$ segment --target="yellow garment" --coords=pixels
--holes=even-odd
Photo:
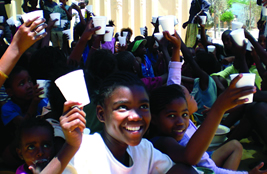
[[[189,116],[189,119],[193,122],[195,126],[197,126],[197,122],[194,117],[193,114]]]
[[[198,24],[193,24],[191,23],[187,25],[186,35],[185,40],[185,45],[188,47],[193,47],[195,45],[196,39],[198,32]]]

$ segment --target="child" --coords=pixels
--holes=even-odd
[[[124,73],[116,73],[107,77],[100,88],[99,93],[96,99],[97,105],[97,116],[100,121],[104,123],[104,129],[101,134],[97,133],[90,135],[85,135],[82,137],[78,134],[84,126],[84,119],[81,115],[76,113],[78,109],[74,108],[60,118],[61,124],[67,141],[72,143],[76,148],[81,143],[80,147],[71,162],[78,173],[168,173],[177,172],[184,173],[196,173],[194,169],[189,166],[178,164],[174,165],[167,155],[163,154],[154,148],[150,142],[142,138],[149,125],[151,117],[149,107],[149,99],[143,84],[136,76],[130,73],[122,72]],[[69,109],[72,106],[70,102],[65,104]],[[50,165],[54,164],[55,159]],[[63,155],[71,154],[69,152]],[[82,143],[80,138],[83,138]]]
[[[40,118],[32,118],[28,120],[23,122],[19,129],[17,133],[17,146],[16,150],[19,156],[25,163],[17,168],[16,174],[29,174],[34,173],[38,171],[40,172],[45,167],[55,155],[55,147],[54,130],[52,126],[48,122],[43,119],[39,117]],[[72,166],[68,165],[63,173],[71,170]]]
[[[53,157],[55,155],[54,144],[54,130],[52,126],[46,121],[43,119],[37,118],[33,118],[23,122],[19,129],[17,136],[17,146],[16,150],[19,156],[26,163],[17,168],[16,174],[32,173],[32,169],[37,169],[42,170],[48,163]]]
[[[7,162],[7,165],[16,163],[11,159],[10,159],[12,155],[8,154],[8,151],[13,151],[12,143],[13,139],[16,129],[21,123],[25,119],[27,119],[41,114],[43,107],[47,105],[48,100],[39,98],[39,95],[43,94],[43,88],[38,88],[38,85],[33,85],[33,84],[27,70],[22,67],[16,66],[12,71],[9,76],[4,85],[7,93],[11,99],[11,100],[4,104],[1,109],[2,113],[1,115],[4,126],[5,132],[6,132],[5,137],[6,137],[5,142],[6,149],[3,156],[5,162]],[[8,162],[9,160],[14,162],[10,163]]]
[[[129,47],[128,46],[128,50],[132,52],[137,59],[140,60],[142,71],[143,76],[146,77],[154,77],[154,73],[152,65],[149,59],[146,55],[146,50],[145,45],[147,41],[144,39],[142,40],[137,40],[131,43]]]
[[[174,162],[182,162],[200,167],[204,167],[213,170],[215,174],[243,173],[247,172],[240,172],[224,169],[216,166],[226,167],[229,169],[236,170],[239,164],[242,154],[242,147],[240,150],[235,150],[235,146],[240,147],[240,143],[236,142],[229,142],[215,151],[211,160],[207,153],[204,153],[207,149],[219,124],[223,114],[226,110],[244,102],[248,99],[242,100],[238,100],[239,97],[251,92],[255,93],[255,88],[250,87],[240,88],[235,88],[235,84],[242,76],[240,75],[234,79],[230,86],[216,101],[207,116],[207,118],[197,130],[193,123],[189,119],[189,115],[197,109],[196,104],[186,89],[186,91],[177,85],[172,85],[160,88],[152,92],[150,96],[150,102],[152,118],[151,124],[156,127],[156,137],[152,138],[152,141],[155,147],[164,153],[168,154]],[[250,173],[260,173],[259,169],[264,165],[262,163],[253,169]],[[184,96],[183,91],[187,93]]]
[[[60,47],[62,50],[63,46],[63,35],[62,31],[66,29],[70,29],[70,21],[72,18],[72,7],[71,7],[66,4],[68,0],[61,0],[59,1],[63,4],[61,6],[59,5],[54,8],[53,13],[60,13],[60,19],[62,23],[62,20],[67,20],[67,22],[64,27],[62,26],[57,26],[57,27],[52,29],[51,36],[51,41],[53,45],[53,47]]]

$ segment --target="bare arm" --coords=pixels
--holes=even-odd
[[[77,44],[69,57],[68,62],[73,61],[75,61],[79,63],[80,61],[80,59],[86,45],[87,41],[91,39],[92,36],[96,30],[100,29],[100,27],[98,27],[92,28],[92,20],[87,24],[86,28],[81,37],[77,43]]]
[[[235,85],[237,81],[241,79],[242,75],[239,75],[232,81],[229,87],[226,91],[219,96],[209,112],[207,113],[207,117],[201,125],[195,132],[190,139],[185,147],[180,146],[175,139],[168,137],[164,137],[160,139],[155,143],[155,147],[170,156],[173,161],[177,163],[182,162],[190,165],[194,165],[198,163],[201,158],[211,142],[225,111],[234,107],[247,101],[247,99],[239,100],[238,98],[242,96],[246,95],[250,93],[255,93],[256,91],[255,87],[250,87],[236,88]]]
[[[66,142],[62,148],[56,156],[51,161],[41,172],[41,174],[61,174],[72,158],[78,150],[82,141],[82,136],[83,130],[85,127],[86,122],[85,118],[85,114],[82,109],[83,108],[79,109],[78,107],[72,107],[75,106],[80,105],[80,103],[76,102],[69,101],[65,102],[64,107],[63,116],[60,117],[60,124],[61,126],[66,139]]]
[[[33,20],[30,20],[21,25],[20,27],[14,36],[14,37],[10,45],[3,55],[0,60],[0,69],[2,72],[0,76],[0,86],[2,86],[6,78],[4,77],[2,73],[9,75],[9,74],[12,70],[23,53],[32,45],[37,41],[41,39],[45,36],[46,36],[46,33],[42,34],[43,35],[36,36],[36,34],[34,30],[38,25],[42,24],[46,20],[42,19],[42,20],[38,22],[34,21],[38,18],[34,18]],[[38,31],[40,31],[47,26],[44,23],[42,26],[38,27]]]

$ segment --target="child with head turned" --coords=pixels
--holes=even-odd
[[[202,170],[211,170],[216,174],[247,173],[249,172],[236,171],[239,165],[242,155],[242,146],[238,141],[233,140],[223,145],[213,152],[209,154],[205,152],[208,148],[211,141],[215,133],[223,115],[226,110],[236,106],[236,105],[244,103],[248,99],[238,100],[239,97],[249,93],[255,93],[255,88],[253,87],[236,88],[235,85],[238,80],[243,76],[241,75],[235,78],[226,91],[220,95],[208,113],[206,118],[199,128],[197,129],[193,123],[189,118],[190,115],[197,110],[197,104],[193,97],[191,96],[186,88],[175,84],[157,89],[151,92],[150,98],[151,116],[152,114],[151,126],[149,133],[152,138],[151,139],[155,148],[168,155],[175,162],[181,162],[198,167]],[[265,164],[261,163],[248,173],[262,173],[267,172],[258,170]]]
[[[111,75],[105,79],[99,89],[99,93],[95,99],[97,106],[97,118],[104,123],[104,128],[101,134],[97,133],[89,135],[78,136],[78,132],[81,132],[85,125],[83,117],[76,112],[80,111],[76,108],[71,109],[66,114],[61,117],[61,124],[67,141],[72,142],[72,146],[76,147],[80,146],[70,163],[74,165],[77,173],[129,173],[127,174],[144,173],[197,173],[192,167],[178,163],[174,164],[168,156],[155,149],[151,143],[147,140],[142,138],[150,123],[151,116],[149,106],[149,98],[143,83],[134,74],[125,72],[119,72]],[[66,102],[64,108],[71,108],[75,103]],[[71,137],[76,140],[74,141],[68,138]]]

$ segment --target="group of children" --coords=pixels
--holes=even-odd
[[[249,123],[251,129],[255,129],[263,141],[267,142],[266,136],[263,132],[266,128],[265,114],[261,112],[265,107],[265,70],[259,59],[266,65],[266,53],[260,44],[245,30],[245,34],[254,47],[252,53],[246,51],[246,44],[242,47],[238,46],[230,36],[230,31],[226,31],[222,37],[224,47],[207,41],[205,33],[205,26],[200,24],[201,39],[196,38],[193,48],[188,48],[177,33],[171,36],[167,30],[163,32],[164,37],[159,41],[153,36],[158,30],[158,21],[154,23],[155,31],[152,36],[137,36],[132,43],[130,39],[132,34],[130,29],[121,30],[128,33],[128,40],[126,46],[118,45],[116,52],[113,44],[113,50],[100,49],[103,44],[103,35],[94,35],[95,31],[101,28],[93,26],[93,19],[88,19],[82,30],[73,48],[68,54],[62,49],[46,47],[34,51],[26,50],[28,45],[22,48],[25,53],[16,67],[9,73],[4,85],[9,100],[1,107],[2,129],[1,137],[6,140],[1,145],[1,153],[4,165],[16,169],[16,174],[29,173],[170,173],[213,173],[217,174],[240,173],[267,173],[267,170],[260,170],[265,164],[261,163],[250,171],[237,171],[242,155],[242,146],[238,140],[246,135],[242,134],[243,127]],[[66,101],[60,91],[55,84],[55,79],[71,71],[83,68],[91,102],[88,106],[80,107],[79,101]],[[216,150],[206,153],[219,124],[230,125],[240,121],[225,143]],[[242,77],[241,73],[228,84],[223,78],[234,72],[240,73],[248,71],[251,66],[262,80],[255,84],[259,87],[251,86],[236,88],[236,84]],[[34,21],[26,21],[15,35],[23,37],[22,29],[30,33],[27,37],[31,36],[35,38],[30,45],[40,39],[33,30],[37,30]],[[46,79],[51,81],[49,87],[48,98],[39,98],[43,91],[36,83],[36,79]],[[241,97],[255,92],[254,104],[244,104],[249,99],[238,99]],[[233,64],[224,69],[225,61],[230,56],[234,56]],[[248,113],[242,113],[244,107],[253,111],[258,111],[252,119]],[[216,49],[213,53],[207,52],[207,45],[215,45]],[[87,126],[90,130],[90,135],[82,133]],[[229,113],[228,117],[222,121],[225,112]],[[42,37],[46,40],[46,33]],[[17,37],[10,44],[16,42]],[[87,53],[82,55],[88,47]],[[84,62],[83,56],[87,58]]]

